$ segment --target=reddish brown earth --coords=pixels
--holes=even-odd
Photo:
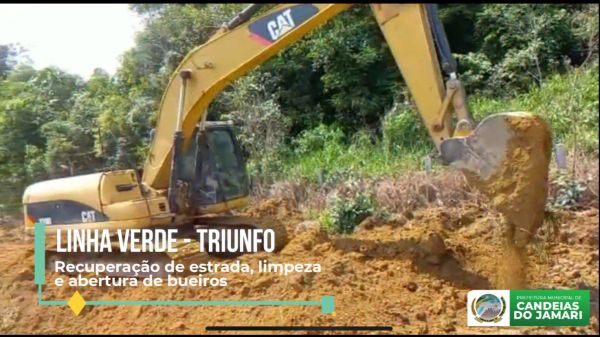
[[[596,334],[599,330],[597,316],[592,318],[590,327],[467,328],[466,294],[469,290],[497,288],[502,272],[503,226],[499,215],[469,204],[453,208],[428,208],[393,217],[384,223],[368,218],[353,235],[335,236],[320,232],[314,222],[303,222],[302,215],[284,201],[270,199],[247,211],[250,215],[273,215],[286,225],[291,237],[289,244],[278,254],[261,253],[238,258],[255,267],[258,259],[267,259],[271,262],[321,263],[321,273],[280,275],[270,274],[229,274],[229,286],[222,288],[199,287],[102,289],[83,287],[77,289],[85,299],[163,300],[318,300],[323,295],[335,295],[336,315],[322,315],[316,306],[271,307],[267,306],[247,307],[224,306],[198,307],[179,306],[163,307],[87,306],[78,317],[67,307],[46,307],[37,304],[36,287],[33,282],[33,242],[24,240],[19,226],[2,225],[0,235],[0,332],[5,334],[24,333],[54,333],[58,334],[97,333],[167,334],[171,333],[194,334],[205,333],[205,327],[212,325],[391,325],[394,333],[479,333],[492,334],[537,333],[548,334],[567,333]],[[540,233],[527,248],[523,277],[527,288],[575,288],[586,285],[596,288],[598,284],[598,210],[592,209],[587,211],[554,213],[543,225]],[[68,299],[76,289],[65,287],[60,289],[49,285],[44,291],[44,299]],[[597,308],[597,289],[591,297]],[[48,284],[58,275],[47,274]],[[197,263],[209,257],[201,256],[196,258]]]

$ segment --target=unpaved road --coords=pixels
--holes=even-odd
[[[73,334],[86,333],[155,334],[166,333],[196,334],[205,333],[205,326],[213,325],[392,325],[394,333],[490,333],[504,334],[527,333],[563,333],[596,334],[598,330],[598,319],[592,316],[590,327],[470,328],[466,326],[466,295],[469,290],[494,288],[499,279],[498,264],[503,241],[499,215],[475,205],[464,205],[459,208],[429,208],[393,218],[385,223],[371,222],[364,225],[354,234],[345,236],[329,236],[311,227],[311,223],[304,222],[300,230],[301,215],[281,200],[267,200],[250,210],[250,214],[273,215],[286,224],[293,237],[284,250],[274,255],[264,253],[239,257],[242,262],[257,263],[258,259],[267,259],[271,262],[320,263],[323,272],[315,274],[292,274],[288,276],[229,274],[229,286],[224,288],[150,288],[104,289],[78,288],[79,292],[88,299],[154,300],[205,300],[214,299],[317,300],[323,295],[334,295],[336,300],[336,316],[322,315],[318,307],[140,307],[87,306],[79,316],[74,316],[68,307],[42,307],[37,304],[36,288],[33,282],[33,242],[25,242],[18,228],[4,226],[0,231],[0,333],[40,333]],[[528,247],[526,259],[526,281],[529,288],[574,288],[587,285],[598,289],[598,209],[557,213],[542,228],[546,233],[558,228],[556,240],[538,240]],[[68,299],[75,290],[67,287],[60,289],[49,286],[44,291],[44,299]],[[597,308],[597,291],[591,297]],[[47,275],[49,281],[56,275]]]

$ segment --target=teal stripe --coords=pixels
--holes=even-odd
[[[323,296],[321,301],[263,301],[259,300],[253,301],[187,301],[154,300],[140,300],[122,301],[118,300],[94,301],[85,301],[86,305],[110,306],[114,305],[129,306],[145,305],[164,306],[194,306],[198,305],[215,306],[242,306],[246,305],[255,306],[291,306],[295,305],[314,306],[322,306],[322,313],[329,313],[333,312],[334,296]],[[42,300],[42,286],[38,284],[38,303],[41,305],[67,305],[67,301],[46,301]]]
[[[334,296],[322,296],[322,299],[321,310],[323,314],[330,314],[334,312],[335,310],[335,305]]]
[[[48,301],[39,301],[39,305],[54,306],[63,306],[67,305],[67,301],[63,301],[52,300]]]
[[[321,305],[321,301],[167,301],[155,301],[141,300],[137,301],[135,300],[129,301],[109,300],[107,301],[86,301],[86,305],[143,305],[166,306],[193,306],[197,305],[218,306],[229,306],[227,305],[236,306],[251,305],[262,306],[296,305],[315,306]]]
[[[35,284],[41,285],[45,283],[45,225],[42,223],[36,223],[34,226],[34,278]]]

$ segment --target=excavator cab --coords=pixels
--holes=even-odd
[[[204,126],[198,126],[194,131],[189,146],[182,150],[176,161],[175,166],[177,181],[177,206],[188,213],[193,214],[203,214],[223,211],[238,207],[239,203],[249,195],[248,179],[244,160],[232,126],[225,122],[204,122]]]

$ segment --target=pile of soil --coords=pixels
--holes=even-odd
[[[342,236],[325,234],[315,225],[307,225],[300,213],[282,200],[265,200],[247,211],[249,215],[271,215],[286,225],[291,238],[289,244],[278,254],[261,253],[239,257],[242,262],[256,267],[259,260],[265,259],[273,263],[321,263],[321,273],[280,275],[274,274],[228,274],[229,282],[227,287],[186,288],[180,287],[102,289],[85,287],[77,289],[86,300],[155,300],[318,300],[324,295],[335,295],[336,315],[323,315],[317,306],[162,306],[87,306],[78,317],[67,307],[38,306],[36,288],[33,282],[33,244],[0,229],[0,333],[41,333],[70,334],[79,333],[194,334],[205,333],[205,326],[224,325],[336,325],[372,325],[393,326],[393,333],[499,333],[598,333],[598,316],[592,317],[592,325],[585,327],[470,328],[466,326],[467,317],[466,298],[468,290],[497,288],[501,253],[504,243],[502,217],[478,205],[469,204],[454,208],[433,208],[417,210],[397,221],[378,221],[370,218],[354,234]],[[527,266],[526,282],[529,288],[561,288],[596,287],[598,283],[598,211],[594,209],[583,212],[566,212],[554,214],[553,221],[542,227],[541,234],[554,233],[552,239],[533,241],[525,251]],[[44,299],[68,299],[76,289],[54,287],[50,283],[57,275],[47,274],[48,283],[43,292]],[[214,258],[199,256],[195,262]]]

